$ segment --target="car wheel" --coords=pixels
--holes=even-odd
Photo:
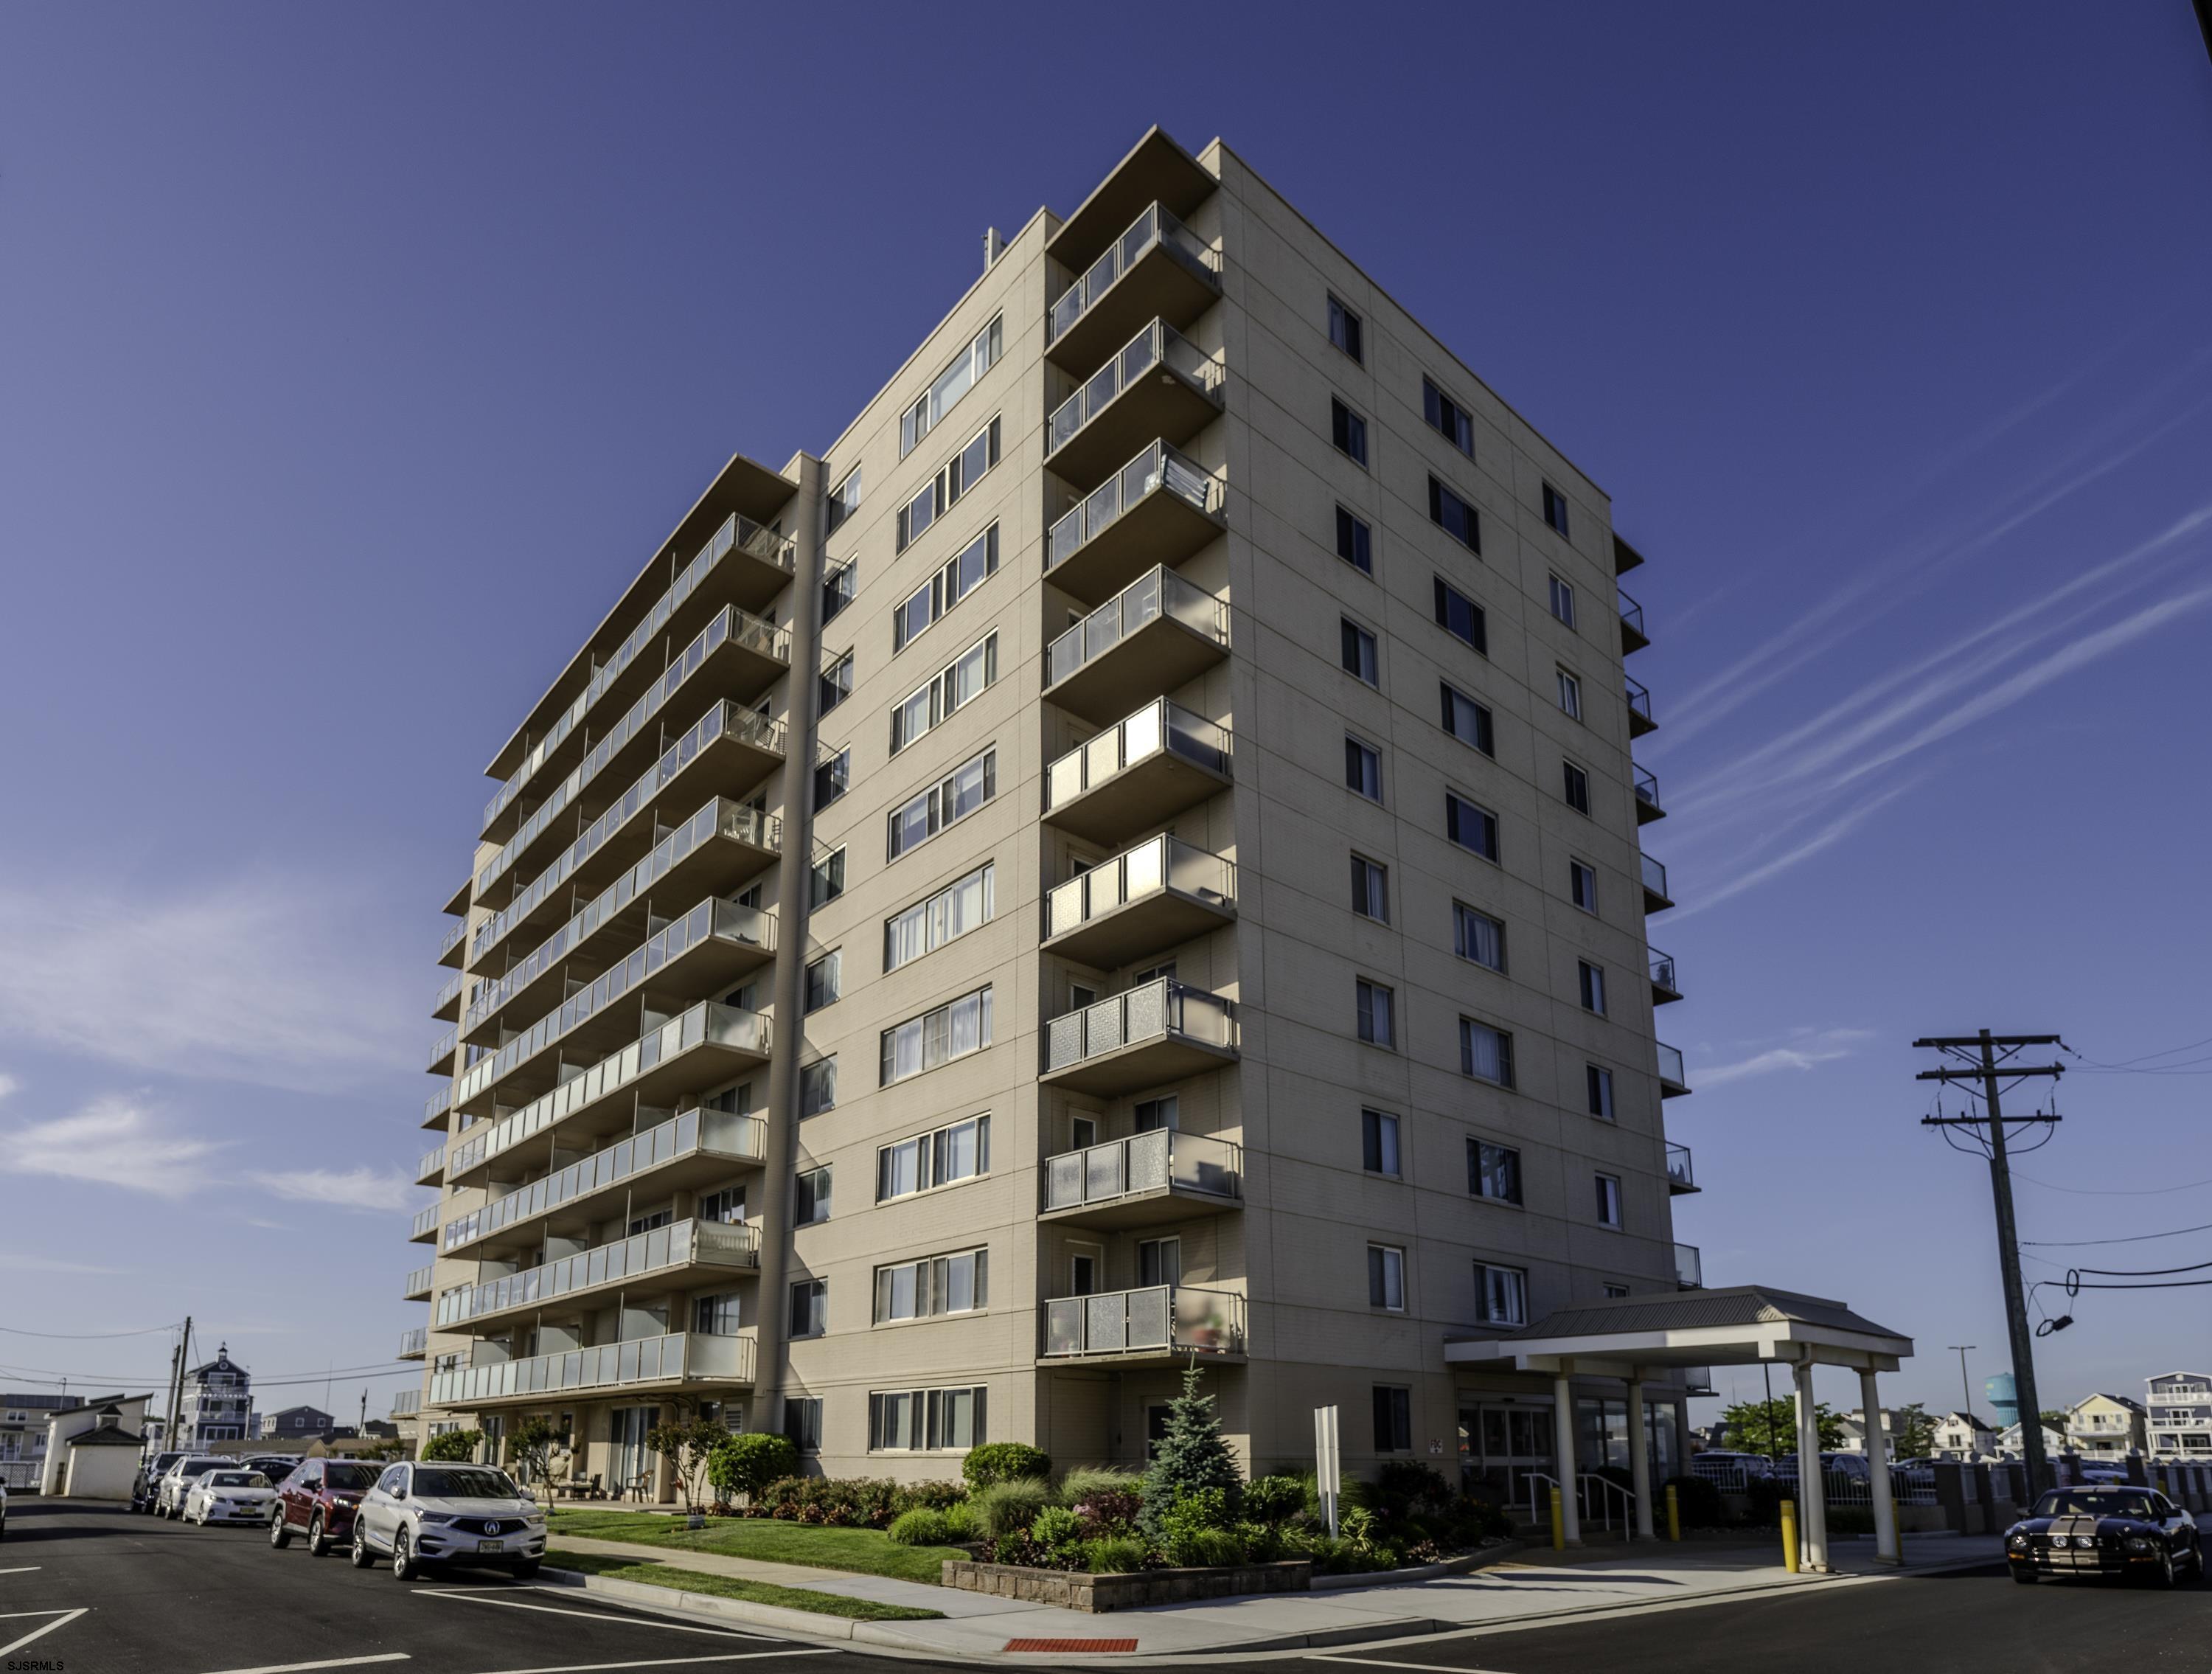
[[[2153,1574],[2154,1584],[2162,1589],[2169,1590],[2176,1586],[2177,1571],[2171,1549],[2162,1549],[2159,1555],[2157,1566]]]
[[[2014,1565],[2010,1567],[2011,1579],[2018,1585],[2034,1585],[2038,1578],[2036,1572],[2027,1565]]]
[[[310,1555],[316,1557],[326,1556],[331,1549],[331,1543],[326,1532],[322,1514],[319,1511],[312,1518],[307,1537],[307,1546]]]
[[[288,1547],[291,1537],[283,1511],[280,1505],[272,1514],[270,1523],[270,1543],[272,1549],[281,1550]]]
[[[416,1558],[406,1530],[403,1527],[394,1532],[390,1570],[396,1580],[404,1582],[413,1580],[419,1573],[419,1565]]]
[[[360,1569],[367,1569],[374,1565],[374,1555],[367,1543],[365,1532],[360,1522],[356,1520],[349,1555],[349,1561],[352,1567]]]

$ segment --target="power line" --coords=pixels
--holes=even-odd
[[[2083,1247],[2154,1240],[2212,1230],[2212,1222],[2202,1225],[2165,1232],[2107,1239],[2074,1240],[2022,1240],[2022,1247]]]
[[[0,1326],[0,1331],[9,1334],[58,1340],[81,1341],[90,1340],[107,1340],[147,1335],[165,1334],[180,1330],[180,1323],[173,1323],[166,1325],[135,1330],[89,1334],[69,1334],[41,1332]]]
[[[2015,1174],[2014,1178],[2045,1189],[2075,1195],[2123,1195],[2126,1196],[2163,1195],[2212,1186],[2212,1179],[2161,1188],[2122,1189],[2084,1188],[2062,1185]]]

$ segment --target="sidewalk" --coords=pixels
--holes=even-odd
[[[1486,1626],[1507,1628],[1623,1607],[1694,1602],[1735,1594],[1833,1585],[1838,1579],[1905,1574],[1992,1561],[2002,1554],[1998,1537],[1929,1534],[1907,1537],[1904,1571],[1875,1564],[1871,1540],[1838,1540],[1834,1576],[1791,1575],[1770,1546],[1656,1542],[1561,1553],[1531,1549],[1484,1569],[1419,1582],[1194,1603],[1093,1615],[890,1579],[603,1541],[560,1540],[572,1549],[940,1610],[943,1621],[875,1622],[815,1617],[815,1627],[800,1626],[791,1612],[775,1611],[774,1625],[783,1629],[946,1659],[1028,1661],[1005,1650],[1016,1640],[1115,1641],[1110,1650],[1128,1655],[1180,1657],[1352,1645]],[[745,1617],[756,1608],[715,1600],[719,1614]],[[642,1586],[623,1593],[634,1600],[657,1590]]]

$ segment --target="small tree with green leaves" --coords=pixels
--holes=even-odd
[[[790,1438],[779,1433],[756,1432],[722,1434],[710,1452],[708,1462],[708,1479],[725,1497],[743,1494],[750,1500],[757,1496],[769,1482],[797,1475],[800,1465],[799,1449]]]
[[[730,1434],[720,1423],[694,1417],[657,1426],[648,1431],[644,1439],[646,1449],[670,1462],[681,1502],[687,1513],[694,1509],[702,1480],[713,1449]]]
[[[1934,1427],[1923,1404],[1916,1402],[1893,1412],[1891,1437],[1894,1456],[1900,1459],[1929,1458],[1934,1449]]]
[[[1778,1397],[1772,1400],[1737,1403],[1723,1410],[1723,1417],[1730,1446],[1738,1451],[1769,1456],[1796,1453],[1797,1446],[1796,1403],[1790,1397]],[[1820,1451],[1836,1450],[1843,1439],[1843,1421],[1824,1402],[1814,1406]]]
[[[1155,1447],[1143,1481],[1139,1525],[1156,1539],[1161,1538],[1162,1521],[1181,1497],[1208,1489],[1221,1489],[1229,1517],[1235,1516],[1243,1479],[1236,1458],[1221,1433],[1215,1397],[1199,1394],[1200,1374],[1194,1361],[1185,1371],[1182,1393],[1170,1402],[1164,1431]]]
[[[444,1432],[431,1437],[422,1446],[420,1457],[425,1462],[465,1463],[472,1461],[484,1438],[482,1430],[471,1428]]]
[[[517,1471],[526,1486],[533,1486],[549,1481],[550,1451],[561,1434],[550,1421],[542,1415],[532,1415],[519,1422],[509,1438]]]

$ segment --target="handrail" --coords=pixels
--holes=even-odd
[[[560,1297],[697,1263],[737,1267],[757,1263],[760,1230],[756,1223],[727,1223],[688,1219],[478,1284],[450,1288],[437,1300],[436,1321],[441,1329],[516,1307],[549,1303]]]
[[[1211,399],[1217,396],[1224,371],[1219,360],[1202,354],[1175,329],[1157,318],[1146,325],[1052,412],[1048,420],[1046,446],[1048,460],[1135,380],[1155,365],[1163,365],[1196,386]]]
[[[1170,493],[1209,517],[1218,515],[1222,507],[1223,486],[1219,478],[1162,440],[1153,442],[1052,524],[1046,552],[1047,572],[1062,563],[1155,491]]]
[[[1044,685],[1048,697],[1052,689],[1157,618],[1167,618],[1219,644],[1227,645],[1230,632],[1228,604],[1165,566],[1154,566],[1054,640],[1048,647]]]
[[[457,1367],[431,1374],[430,1399],[434,1405],[466,1408],[513,1396],[691,1379],[751,1383],[756,1342],[752,1336],[673,1333],[548,1354],[526,1360],[509,1360]]]
[[[1220,286],[1221,253],[1196,237],[1179,219],[1157,202],[1147,206],[1084,274],[1073,281],[1048,309],[1048,343],[1054,341],[1073,326],[1155,244],[1218,290]]]
[[[1612,1501],[1616,1495],[1621,1503],[1621,1520],[1625,1538],[1632,1541],[1636,1537],[1635,1511],[1638,1499],[1632,1489],[1593,1471],[1576,1473],[1577,1509],[1581,1521],[1609,1531],[1613,1528]],[[1528,1489],[1531,1523],[1548,1523],[1548,1505],[1539,1507],[1536,1484],[1543,1483],[1556,1490],[1560,1487],[1559,1478],[1547,1473],[1530,1471],[1522,1478]]]

